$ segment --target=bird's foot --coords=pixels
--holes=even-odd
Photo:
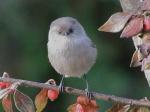
[[[60,92],[64,92],[64,84],[63,79],[64,81],[64,76],[63,76],[59,85],[59,90]]]
[[[59,87],[59,92],[64,92],[64,84],[60,84]]]
[[[59,85],[59,90],[60,92],[64,92],[64,85],[65,84],[61,83]]]
[[[86,95],[90,100],[94,98],[93,93],[91,91],[90,93],[88,89],[85,89],[86,93]]]

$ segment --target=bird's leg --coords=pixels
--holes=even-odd
[[[63,75],[59,85],[59,90],[60,92],[64,92],[64,81],[63,83],[65,76]]]
[[[89,87],[88,82],[85,74],[83,77],[86,82],[86,87],[85,92],[86,90],[86,96],[90,99],[94,98],[93,97],[93,96],[92,92],[89,92]]]

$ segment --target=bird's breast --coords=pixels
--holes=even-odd
[[[94,48],[84,45],[84,43],[79,40],[72,41],[70,40],[56,41],[58,40],[49,40],[48,45],[48,57],[51,64],[57,72],[63,75],[73,77],[80,77],[89,71],[89,70],[94,63],[95,62],[96,54],[96,50]]]

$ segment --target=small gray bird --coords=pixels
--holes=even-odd
[[[62,17],[55,20],[51,23],[48,38],[48,45],[47,43],[48,51],[48,57],[51,64],[56,71],[58,73],[63,76],[62,80],[61,81],[60,86],[62,86],[63,78],[66,77],[79,77],[79,78],[83,76],[88,72],[95,62],[97,54],[97,50],[95,46],[87,35],[84,29],[80,23],[75,19],[71,17]],[[86,79],[87,88],[86,89],[88,93],[88,84]]]

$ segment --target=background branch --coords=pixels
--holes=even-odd
[[[100,93],[94,92],[92,92],[95,99],[100,99],[105,101],[109,101],[117,103],[127,104],[132,105],[139,106],[143,106],[150,107],[150,101],[145,101],[130,99],[116,96],[112,95],[108,95]],[[0,81],[9,82],[13,83],[16,82],[21,82],[21,85],[19,86],[25,86],[38,88],[53,89],[58,89],[58,86],[56,86],[48,84],[38,82],[23,80],[19,79],[9,78],[0,77]],[[86,91],[70,87],[64,87],[64,92],[69,94],[78,95],[86,95]]]

